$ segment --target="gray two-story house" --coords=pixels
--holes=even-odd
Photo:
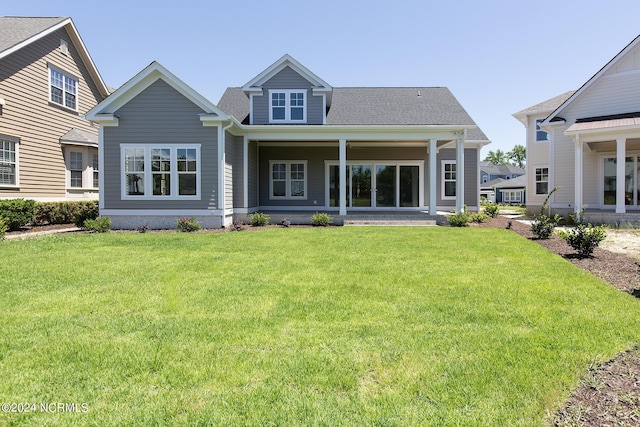
[[[333,87],[290,56],[285,55],[243,86],[228,88],[216,106],[155,61],[88,113],[85,118],[100,124],[99,141],[102,162],[100,212],[111,217],[114,228],[131,228],[145,224],[152,228],[174,227],[177,217],[194,216],[207,227],[222,227],[253,212],[312,214],[316,211],[328,212],[339,218],[362,212],[424,212],[434,216],[437,210],[477,210],[479,205],[478,161],[481,147],[490,142],[446,87]]]

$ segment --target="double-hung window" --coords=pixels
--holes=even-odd
[[[199,183],[200,163],[200,145],[181,145],[167,146],[163,145],[135,146],[126,144],[122,146],[122,197],[130,199],[153,199],[157,198],[176,199],[199,199],[200,195]]]
[[[539,142],[544,142],[548,141],[548,133],[545,131],[541,129],[540,125],[543,121],[543,119],[537,119],[536,122],[536,141]]]
[[[69,154],[70,155],[69,160],[70,181],[69,183],[70,187],[77,188],[83,188],[83,173],[84,169],[83,164],[83,153],[80,151],[70,151]]]
[[[18,147],[17,141],[1,137],[0,135],[0,186],[15,186],[18,184],[17,179],[17,170],[18,160],[17,153]]]
[[[548,194],[549,169],[547,167],[535,168],[535,176],[536,194]]]
[[[456,170],[457,166],[455,160],[443,160],[442,163],[442,171],[441,169],[442,179],[441,198],[445,200],[448,199],[455,199],[456,195],[456,186],[457,174]]]
[[[50,81],[50,101],[56,104],[75,110],[77,110],[77,103],[78,81],[77,79],[53,67],[49,67]]]
[[[306,123],[306,90],[269,90],[269,97],[270,106],[269,115],[269,119],[270,123]]]
[[[92,174],[92,184],[94,188],[98,188],[99,186],[99,163],[98,154],[96,153],[92,153],[92,165],[93,169]]]
[[[270,199],[306,199],[307,189],[307,161],[270,161]]]

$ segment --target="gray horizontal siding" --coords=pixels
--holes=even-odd
[[[244,201],[244,190],[245,192],[244,183],[244,138],[241,136],[232,136],[234,149],[233,164],[233,207],[241,208],[245,208]]]
[[[203,127],[199,116],[203,111],[161,79],[152,84],[115,113],[119,118],[119,127],[104,127],[104,156],[105,165],[109,165],[104,172],[104,208],[109,209],[216,209],[217,179],[217,149],[218,127]],[[201,189],[201,200],[121,200],[121,157],[120,144],[201,144],[201,161],[200,165]]]
[[[312,96],[312,84],[289,67],[286,67],[269,80],[263,84],[263,96],[253,96],[253,124],[269,124],[269,110],[270,106],[269,89],[302,89],[306,90],[307,119],[307,124],[323,124],[323,118],[324,114],[323,107],[323,98],[320,96]]]
[[[466,148],[464,151],[465,162],[464,177],[465,182],[464,189],[464,203],[468,206],[479,206],[478,177],[478,160],[479,150],[475,148]],[[437,159],[437,204],[443,206],[455,206],[455,200],[441,200],[442,160],[456,160],[456,149],[441,149],[438,154]]]
[[[258,187],[259,189],[258,180],[258,147],[256,141],[250,141],[248,149],[248,199],[249,207],[256,207],[259,205],[258,200]]]

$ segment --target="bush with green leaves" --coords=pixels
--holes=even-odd
[[[84,221],[83,225],[85,230],[91,232],[105,233],[109,231],[111,227],[111,221],[109,217],[105,216],[103,217],[99,217],[95,219],[88,219]]]
[[[197,231],[201,229],[201,224],[193,217],[182,217],[177,220],[176,227],[180,232],[193,232]]]
[[[561,217],[557,214],[552,217],[544,214],[538,214],[534,216],[534,220],[531,225],[531,229],[534,234],[540,239],[549,239],[553,233],[554,229],[558,224],[561,219]]]
[[[484,215],[485,213],[488,217],[495,218],[498,216],[499,212],[499,208],[498,204],[490,202],[485,205],[484,210]]]
[[[0,240],[3,240],[5,237],[6,232],[8,228],[5,223],[4,219],[1,215],[0,218]]]
[[[325,227],[329,226],[332,222],[333,221],[332,217],[329,215],[330,214],[317,212],[312,215],[311,220],[311,224],[314,226],[320,226]]]
[[[255,213],[250,215],[250,223],[251,225],[256,227],[269,225],[270,217],[269,215],[264,213],[257,212]]]
[[[447,220],[450,226],[455,227],[467,227],[471,219],[469,213],[465,210],[458,214],[451,214],[447,216]]]
[[[96,219],[98,216],[98,200],[93,200],[89,201],[73,201],[51,202],[36,202],[35,215],[33,221],[33,225],[58,224],[62,224],[75,223],[75,226],[82,227],[85,219]]]
[[[9,200],[0,200],[0,214],[4,219],[9,231],[19,230],[21,228],[31,223],[34,217],[36,201],[28,199],[11,199]]]
[[[478,212],[476,213],[469,214],[469,219],[470,217],[471,222],[478,223],[482,223],[486,221],[489,217],[489,216],[484,213]]]
[[[577,251],[580,257],[588,257],[592,255],[594,251],[606,237],[606,233],[604,227],[600,226],[593,226],[590,224],[577,224],[574,228],[567,231],[561,232],[559,234],[573,249]]]

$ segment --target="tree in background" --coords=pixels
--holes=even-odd
[[[524,169],[526,164],[526,148],[522,145],[516,145],[512,150],[506,153],[499,149],[498,148],[495,152],[490,150],[483,160],[484,161],[490,162],[495,165],[506,165],[510,164],[514,165]]]
[[[514,146],[514,147],[511,151],[507,152],[506,156],[511,162],[514,165],[524,169],[526,165],[526,150],[525,146],[519,144]]]
[[[487,161],[492,163],[494,165],[499,165],[508,164],[508,160],[507,156],[502,150],[498,149],[494,152],[495,151],[489,151],[483,161]]]

